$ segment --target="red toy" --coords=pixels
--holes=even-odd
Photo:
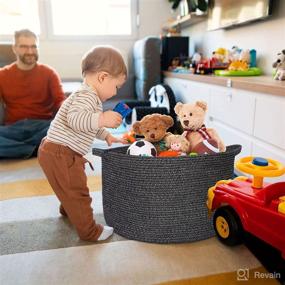
[[[279,182],[271,184],[262,182],[264,177],[275,177],[285,174],[285,168],[280,162],[270,159],[257,158],[251,157],[246,157],[239,160],[236,164],[237,169],[254,176],[254,179],[243,176],[238,177],[233,180],[222,180],[217,182],[215,186],[209,188],[207,204],[209,211],[215,211],[214,216],[214,228],[219,239],[224,243],[228,245],[234,245],[240,243],[243,229],[270,244],[281,251],[282,256],[285,260],[285,182]]]

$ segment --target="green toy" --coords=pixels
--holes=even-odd
[[[262,72],[260,68],[254,67],[252,67],[247,70],[243,71],[236,70],[238,71],[230,70],[215,70],[214,73],[215,75],[222,76],[257,76],[262,74]]]

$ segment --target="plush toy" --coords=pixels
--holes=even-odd
[[[192,150],[194,150],[199,143],[205,140],[212,140],[216,141],[218,148],[220,152],[225,152],[226,148],[223,142],[220,138],[218,134],[214,129],[205,127],[204,122],[207,109],[207,103],[202,101],[198,101],[193,104],[184,104],[180,102],[177,103],[174,109],[177,115],[184,130],[183,134],[190,143],[191,148],[191,152],[196,152]],[[210,141],[210,144],[213,144],[213,141]]]
[[[170,150],[178,152],[178,155],[186,155],[190,150],[190,145],[189,141],[184,137],[186,136],[170,134],[172,135],[169,135],[165,138],[166,146]]]
[[[277,54],[277,60],[273,63],[273,67],[276,68],[276,73],[274,77],[275,80],[285,80],[285,50],[281,50],[283,51]]]
[[[132,127],[136,135],[144,136],[144,139],[154,144],[158,152],[163,151],[161,150],[166,150],[165,145],[164,139],[169,135],[172,133],[167,133],[168,129],[173,126],[174,122],[172,117],[167,115],[163,115],[155,113],[155,114],[148,115],[144,116],[141,120],[134,123]]]

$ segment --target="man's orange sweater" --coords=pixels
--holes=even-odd
[[[20,70],[14,62],[13,64],[0,68],[0,96],[5,104],[5,115],[4,124],[10,124],[23,119],[51,119],[60,106],[64,99],[64,94],[58,74],[51,68],[49,66],[37,63],[33,69],[25,71],[26,70]]]

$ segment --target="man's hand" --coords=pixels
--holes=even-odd
[[[117,138],[113,136],[110,134],[109,133],[105,139],[109,147],[110,145],[111,147],[112,143],[117,143],[117,142],[125,144],[129,143],[127,142],[128,141],[122,138]]]
[[[100,114],[99,119],[99,127],[115,128],[119,127],[122,122],[122,116],[118,113],[110,110],[105,112],[104,112]]]

